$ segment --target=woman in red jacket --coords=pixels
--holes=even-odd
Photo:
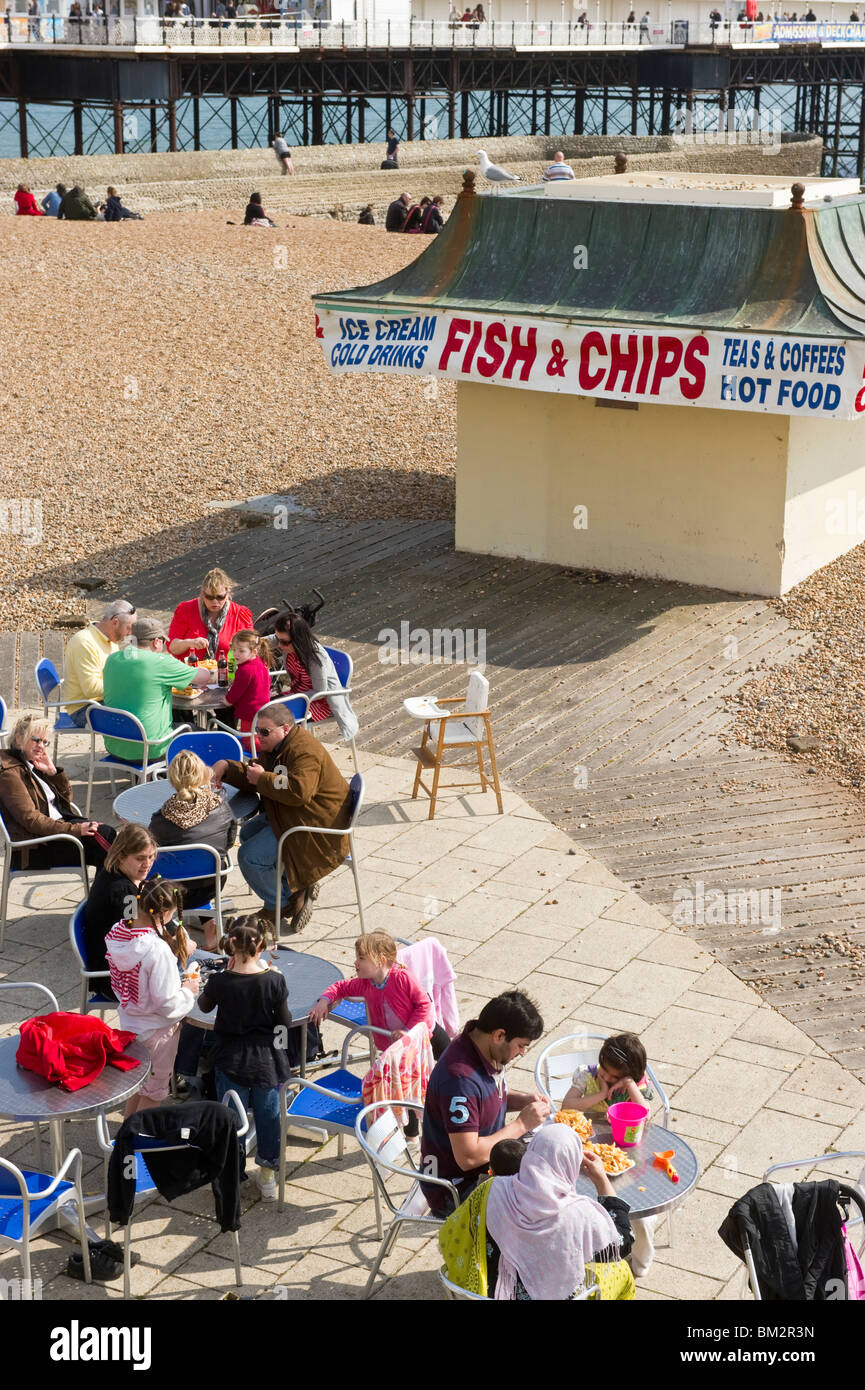
[[[253,622],[251,610],[232,601],[232,582],[222,569],[214,568],[205,575],[198,598],[182,602],[176,608],[170,624],[168,636],[168,652],[182,660],[191,650],[199,658],[218,658],[220,653],[227,655],[233,637],[238,631],[252,628]]]
[[[17,215],[32,216],[40,216],[44,215],[37,204],[34,196],[26,184],[20,182],[14,197]]]

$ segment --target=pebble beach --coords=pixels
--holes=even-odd
[[[356,520],[371,517],[441,518],[452,514],[455,449],[455,388],[445,381],[429,401],[422,385],[397,376],[331,375],[315,338],[312,293],[384,279],[425,250],[426,238],[388,236],[383,228],[275,213],[276,230],[243,228],[241,210],[156,213],[139,222],[112,224],[0,217],[8,267],[2,322],[0,397],[4,422],[2,497],[42,499],[43,543],[0,534],[0,629],[50,627],[56,613],[85,612],[86,593],[73,580],[97,574],[111,580],[237,529],[245,523],[227,504],[270,493],[288,494],[322,515]]]

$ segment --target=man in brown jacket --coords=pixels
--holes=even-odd
[[[50,727],[44,717],[28,715],[18,720],[11,733],[10,748],[0,752],[0,808],[7,831],[13,842],[49,836],[72,835],[83,842],[86,863],[101,869],[108,848],[116,834],[109,825],[86,821],[72,809],[70,782],[62,768],[55,767],[49,755]],[[37,869],[80,864],[76,847],[64,839],[54,843],[13,851],[12,869],[26,868]]]
[[[213,778],[259,794],[263,811],[241,828],[238,862],[246,882],[264,900],[264,915],[275,923],[276,895],[276,857],[279,837],[290,827],[314,825],[329,829],[347,828],[351,814],[351,790],[325,748],[312,734],[298,727],[286,706],[274,703],[258,716],[256,739],[261,751],[260,758],[247,763],[221,760],[212,766]],[[283,895],[289,900],[290,933],[301,931],[311,917],[313,900],[318,896],[318,881],[343,863],[349,851],[347,836],[303,834],[288,838],[283,849]]]

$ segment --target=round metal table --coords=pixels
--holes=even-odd
[[[226,699],[225,695],[227,687],[220,687],[215,684],[204,687],[202,694],[194,696],[185,696],[172,694],[172,704],[173,710],[185,716],[191,714],[198,728],[206,728],[207,719],[212,716],[218,716],[232,710]],[[191,673],[199,668],[190,668]]]
[[[629,1204],[631,1218],[643,1218],[668,1212],[680,1203],[696,1184],[699,1173],[698,1157],[681,1136],[659,1125],[651,1124],[638,1147],[622,1150],[637,1166],[620,1175],[610,1178],[615,1195]],[[675,1184],[667,1177],[665,1171],[654,1166],[654,1152],[676,1151],[672,1162],[679,1176],[679,1182]],[[612,1137],[609,1122],[592,1115],[594,1130],[592,1142],[611,1143]],[[576,1185],[577,1192],[593,1198],[597,1196],[594,1186],[586,1175],[581,1174]]]
[[[115,1108],[139,1090],[151,1071],[150,1054],[145,1044],[135,1038],[125,1050],[126,1055],[136,1058],[142,1065],[126,1072],[108,1064],[97,1079],[78,1091],[70,1092],[31,1071],[19,1068],[15,1060],[20,1041],[18,1034],[0,1040],[0,1118],[29,1123],[48,1122],[50,1126],[53,1172],[57,1172],[63,1160],[63,1144],[62,1121],[71,1118],[80,1118]]]
[[[308,1025],[308,1015],[323,991],[331,984],[344,979],[343,973],[335,966],[316,956],[299,952],[284,946],[280,946],[274,963],[286,980],[288,991],[288,1007],[292,1015],[293,1022],[301,1027],[301,1075],[305,1075]],[[212,1030],[218,1010],[203,1014],[196,1004],[192,1011],[185,1016],[183,1021],[206,1030]]]
[[[148,827],[152,817],[176,790],[166,778],[137,784],[120,793],[113,802],[114,815],[123,820]],[[259,807],[259,797],[247,790],[239,789],[223,784],[228,797],[232,812],[236,819],[242,820],[254,813]]]

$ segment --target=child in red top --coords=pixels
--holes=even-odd
[[[426,1022],[430,1030],[433,1055],[437,1061],[451,1041],[444,1029],[435,1022],[435,1013],[431,999],[415,977],[405,966],[397,963],[397,944],[388,933],[379,930],[360,936],[355,943],[355,978],[338,982],[328,987],[310,1011],[309,1020],[316,1025],[320,1024],[337,1001],[344,998],[364,998],[370,1025],[387,1031],[394,1041],[421,1021]],[[418,1131],[417,1113],[411,1111],[411,1118],[405,1132],[408,1137],[414,1137]],[[380,1051],[389,1044],[381,1035],[374,1035],[373,1042]]]
[[[227,703],[232,706],[237,717],[239,731],[249,734],[255,714],[270,701],[269,645],[253,630],[241,630],[232,637],[231,648],[237,667],[235,677],[225,696]]]

